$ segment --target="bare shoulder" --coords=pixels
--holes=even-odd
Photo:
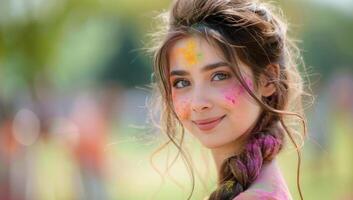
[[[292,197],[280,170],[277,164],[276,159],[270,163],[264,165],[259,176],[249,188],[245,191],[241,193],[236,197],[232,200],[288,200],[292,200]]]
[[[277,197],[260,190],[256,191],[249,192],[247,191],[240,194],[232,200],[283,200],[285,199],[280,199]]]
[[[246,191],[240,194],[232,200],[292,200],[292,198],[291,197],[287,195],[283,195],[273,194],[273,193],[262,190],[253,190],[249,191]]]

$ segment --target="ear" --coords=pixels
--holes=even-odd
[[[279,78],[280,69],[278,64],[271,64],[267,65],[265,70],[260,76],[260,83],[259,90],[260,94],[264,97],[268,97],[272,95],[276,90],[276,88],[274,82],[275,82],[280,79]]]

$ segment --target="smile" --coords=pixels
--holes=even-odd
[[[214,118],[210,118],[202,120],[198,120],[192,121],[200,130],[204,131],[208,131],[216,127],[226,115],[222,115],[224,116]]]

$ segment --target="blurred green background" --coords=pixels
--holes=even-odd
[[[144,49],[149,41],[148,35],[153,32],[158,24],[154,17],[160,12],[168,8],[171,1],[152,0],[1,0],[0,5],[0,200],[109,199],[185,199],[190,192],[191,182],[186,168],[179,158],[169,173],[165,172],[167,160],[171,161],[176,151],[172,146],[153,157],[154,165],[150,164],[150,156],[165,137],[157,134],[147,117],[148,111],[146,104],[151,96],[147,85],[151,79],[152,61]],[[310,85],[316,99],[314,105],[306,109],[308,118],[309,134],[304,147],[301,178],[302,189],[305,199],[353,199],[353,117],[353,0],[283,0],[273,2],[282,8],[290,23],[291,35],[298,39],[308,71]],[[209,153],[190,137],[186,139],[196,170],[196,188],[192,199],[202,199],[215,188],[214,167]],[[279,157],[280,164],[295,200],[299,197],[296,188],[296,152],[290,145]]]

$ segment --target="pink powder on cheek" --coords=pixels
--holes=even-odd
[[[232,105],[234,105],[238,102],[237,101],[239,94],[240,87],[237,85],[235,84],[231,86],[231,87],[224,90],[222,92],[226,101]]]
[[[253,89],[253,83],[251,79],[247,77],[245,77],[245,82],[249,88],[249,89],[253,91],[254,87]]]
[[[252,80],[248,77],[244,77],[244,79],[245,83],[250,90],[253,91],[253,84]],[[239,95],[245,93],[246,91],[246,89],[239,83],[240,88],[238,92]]]
[[[231,87],[224,90],[222,92],[226,101],[233,105],[234,105],[237,103],[237,99],[239,99],[239,95],[240,96],[246,92],[245,87],[244,89],[240,83],[239,83],[231,86]],[[253,91],[253,83],[251,79],[247,77],[244,78],[245,82],[251,91],[252,89]]]

